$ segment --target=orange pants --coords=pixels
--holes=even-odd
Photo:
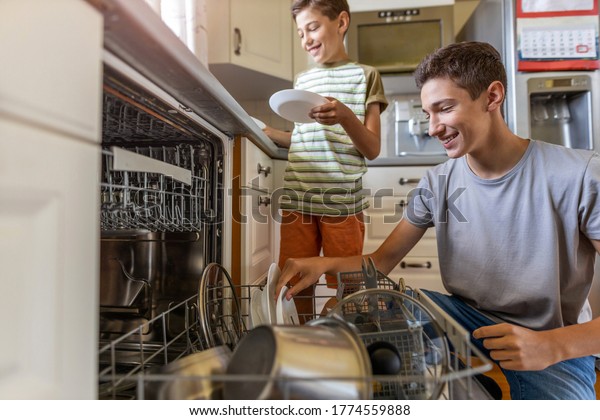
[[[280,253],[278,265],[282,269],[287,258],[302,258],[319,256],[322,250],[325,257],[339,257],[361,255],[363,250],[364,236],[365,231],[363,213],[339,217],[308,215],[297,212],[284,211],[282,215]],[[300,319],[303,322],[312,318],[315,311],[313,304],[313,298],[314,292],[312,288],[307,288],[298,294],[295,300]],[[327,287],[337,288],[337,278],[334,276],[326,275]],[[293,285],[298,281],[296,277],[289,282]]]

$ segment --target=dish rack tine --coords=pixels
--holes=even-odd
[[[374,263],[371,257],[367,257],[362,259],[362,270],[364,278],[366,288],[371,289],[377,288],[377,271],[375,267]]]

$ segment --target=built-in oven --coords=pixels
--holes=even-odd
[[[424,56],[438,48],[453,42],[453,6],[414,7],[401,9],[394,9],[356,12],[352,13],[350,25],[347,35],[347,46],[350,57],[361,63],[375,67],[381,74],[409,73],[413,71]]]
[[[348,52],[351,58],[361,63],[375,67],[381,74],[384,87],[389,106],[381,115],[381,138],[382,144],[380,156],[371,163],[376,164],[437,164],[448,158],[438,139],[428,136],[428,123],[421,110],[420,96],[412,74],[422,59],[428,54],[439,48],[454,42],[454,8],[451,4],[425,7],[410,7],[380,10],[358,11],[352,12],[350,25],[346,40]]]

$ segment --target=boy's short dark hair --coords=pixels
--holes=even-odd
[[[325,16],[332,20],[336,19],[344,10],[350,16],[349,6],[346,0],[295,0],[292,5],[291,10],[293,19],[295,20],[297,15],[303,10],[308,7],[313,7],[320,11]]]
[[[424,58],[418,66],[414,74],[416,83],[419,90],[429,79],[440,78],[448,78],[462,88],[468,91],[470,97],[474,100],[480,96],[489,86],[493,81],[500,81],[506,89],[507,85],[506,71],[499,53],[493,46],[484,42],[462,42],[449,45],[435,51]]]

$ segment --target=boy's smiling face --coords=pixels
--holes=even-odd
[[[343,42],[344,35],[348,28],[349,18],[347,12],[342,12],[337,18],[332,20],[313,7],[307,7],[300,12],[296,17],[296,23],[303,47],[313,58],[316,63],[323,64],[333,63],[345,60],[348,58]]]
[[[483,92],[480,97],[474,100],[470,97],[468,92],[448,78],[434,78],[426,82],[421,89],[421,97],[423,110],[429,118],[429,135],[436,137],[442,144],[450,158],[457,158],[469,154],[478,153],[485,144],[481,144],[490,136],[490,119],[488,109],[488,92]]]

